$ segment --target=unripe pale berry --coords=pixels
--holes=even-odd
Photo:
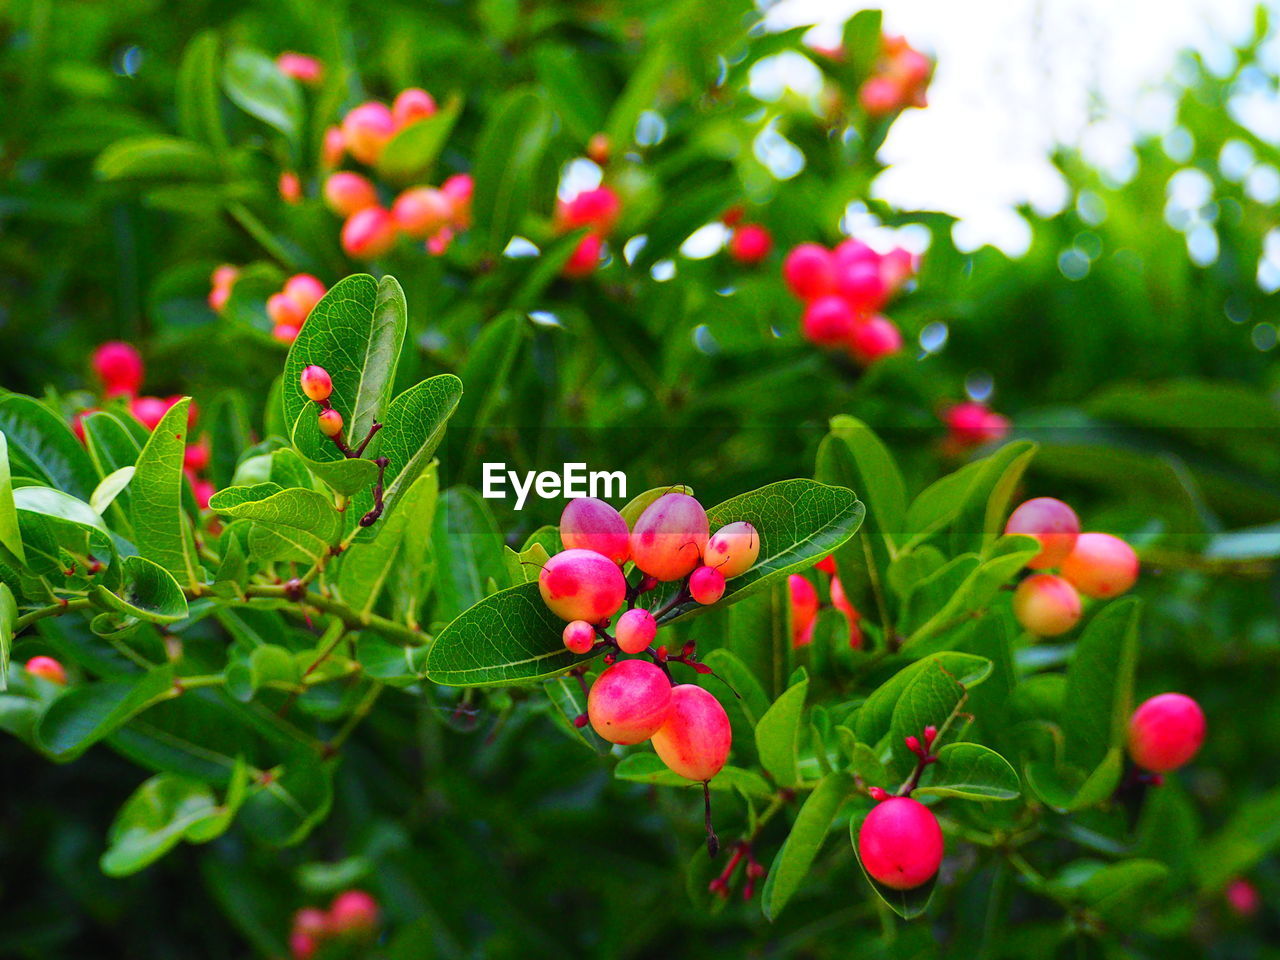
[[[378,206],[378,195],[375,187],[368,179],[360,174],[348,171],[340,171],[332,174],[326,179],[323,190],[325,202],[329,209],[338,216],[347,217],[364,209]]]
[[[999,440],[1009,431],[1009,421],[1004,416],[994,413],[982,404],[974,402],[963,402],[950,407],[945,413],[945,421],[948,428],[950,440],[958,447],[965,448]]]
[[[336,126],[331,126],[326,129],[323,140],[321,155],[321,165],[327,169],[332,169],[338,166],[341,162],[346,150],[345,138],[340,127]]]
[[[869,812],[859,831],[858,846],[859,857],[868,874],[881,884],[895,890],[906,890],[918,887],[929,881],[937,872],[943,858],[944,842],[941,829],[934,814],[922,804],[908,797],[892,797],[881,802]]]
[[[1058,566],[1072,550],[1076,543],[1080,528],[1078,518],[1072,508],[1060,500],[1049,497],[1040,497],[1028,500],[1018,506],[1010,516],[1005,528],[1005,534],[1018,534],[1034,536],[1040,542],[1041,550],[1026,563],[1031,569],[1044,569]]]
[[[47,656],[36,656],[27,661],[25,669],[31,675],[39,677],[54,684],[63,685],[67,684],[67,676],[64,668],[58,660]]]
[[[1130,756],[1138,766],[1153,773],[1171,772],[1185,765],[1196,755],[1205,740],[1206,722],[1202,709],[1193,699],[1178,693],[1166,693],[1151,698],[1139,706],[1130,719],[1128,730],[1128,745]]]
[[[397,127],[401,128],[417,121],[429,118],[437,112],[437,105],[431,94],[421,88],[407,88],[398,94],[392,105],[392,116]]]
[[[290,204],[298,204],[302,198],[302,185],[297,173],[290,171],[283,171],[280,176],[278,182],[278,191],[281,199]]]
[[[381,207],[368,207],[351,215],[344,224],[341,235],[342,246],[349,256],[359,259],[374,259],[385,255],[394,247],[397,236],[396,224],[389,212]]]
[[[853,330],[856,318],[855,312],[845,300],[839,296],[827,295],[818,298],[809,303],[804,312],[802,320],[803,335],[811,342],[820,345],[835,345],[847,342]]]
[[[655,664],[646,660],[622,660],[607,668],[595,681],[588,694],[588,717],[595,732],[608,742],[625,745],[638,744],[654,735],[667,718],[672,702],[672,686],[666,674]]]
[[[856,321],[850,334],[849,341],[850,352],[853,358],[864,365],[869,365],[885,357],[896,354],[902,349],[903,341],[901,333],[896,325],[884,316],[876,314]]]
[[[1037,636],[1056,636],[1071,630],[1078,622],[1082,613],[1081,601],[1076,589],[1067,581],[1061,577],[1050,574],[1035,574],[1024,579],[1015,591],[1012,603],[1015,616],[1020,625],[1029,632]]]
[[[323,910],[313,907],[307,907],[297,910],[294,915],[292,928],[295,933],[302,933],[315,938],[321,938],[329,934],[329,923],[327,914]]]
[[[745,265],[756,265],[765,259],[772,250],[772,236],[766,228],[757,224],[744,224],[736,229],[730,239],[728,248],[731,256],[738,262]]]
[[[330,408],[321,411],[318,415],[318,425],[321,433],[327,437],[334,438],[341,434],[344,424],[343,417],[337,410]]]
[[[562,633],[562,637],[565,647],[572,652],[578,654],[587,654],[594,645],[596,636],[594,627],[590,623],[580,620],[569,621]]]
[[[277,324],[273,327],[271,335],[277,341],[287,345],[292,344],[296,339],[300,331],[300,327],[290,324]]]
[[[342,131],[348,151],[361,163],[371,165],[376,162],[386,144],[396,132],[396,124],[391,112],[384,103],[372,101],[360,105],[348,112],[342,122]]]
[[[738,521],[723,526],[708,539],[704,554],[704,563],[715,568],[728,580],[744,573],[754,565],[759,555],[760,539],[756,529],[750,522]]]
[[[304,394],[312,401],[319,402],[326,400],[331,396],[333,387],[331,378],[327,371],[324,367],[312,364],[304,368],[300,375],[300,386]]]
[[[664,582],[683,578],[699,566],[709,535],[709,521],[701,504],[691,496],[679,493],[668,493],[655,500],[637,519],[631,534],[631,556],[638,569]]]
[[[549,558],[540,571],[538,581],[541,594],[549,609],[556,615],[567,621],[582,620],[595,624],[612,617],[625,601],[626,582],[617,564],[598,553],[581,549],[568,549]]]
[[[323,63],[315,57],[291,51],[284,51],[276,57],[276,65],[280,71],[306,85],[313,86],[319,85],[323,79],[324,71]]]
[[[689,583],[690,594],[695,601],[702,605],[709,605],[715,603],[723,596],[725,589],[725,576],[717,569],[710,566],[701,566],[694,570],[690,576]]]
[[[284,295],[295,302],[301,309],[305,318],[323,297],[327,291],[325,285],[317,278],[308,274],[297,274],[287,280],[282,291]]]
[[[797,246],[790,251],[783,263],[783,279],[794,295],[803,300],[812,300],[835,293],[834,259],[831,252],[816,243],[805,243]]]
[[[562,269],[563,275],[568,278],[575,279],[586,277],[593,273],[599,264],[603,242],[602,238],[598,234],[588,233],[583,236],[572,254]]]
[[[1104,533],[1083,533],[1078,536],[1071,551],[1061,563],[1061,573],[1082,592],[1091,597],[1103,599],[1114,597],[1129,590],[1138,579],[1139,561],[1136,553],[1130,545],[1120,538]]]
[[[812,638],[812,628],[819,609],[819,598],[815,587],[807,578],[798,574],[791,574],[788,579],[791,609],[793,646],[799,647],[808,644]]]
[[[134,398],[130,404],[130,413],[149,430],[153,430],[168,410],[170,405],[164,398],[145,396]]]
[[[119,341],[112,341],[100,345],[95,351],[92,358],[93,369],[103,384],[107,395],[135,394],[142,384],[144,373],[142,358],[137,349],[130,344]]]
[[[727,760],[732,740],[731,725],[726,712],[716,697],[703,688],[690,684],[675,686],[671,692],[670,709],[665,721],[652,737],[653,748],[666,766],[679,775],[693,781],[706,781],[715,776],[723,767]]]
[[[300,327],[305,320],[307,314],[296,301],[282,293],[277,293],[270,296],[266,303],[266,312],[274,325]]]
[[[376,900],[369,894],[361,890],[348,890],[339,894],[330,906],[328,922],[329,928],[333,933],[340,935],[350,933],[369,933],[378,925],[379,909]]]
[[[624,563],[630,555],[630,533],[625,520],[620,513],[605,501],[592,497],[583,497],[570,500],[562,512],[559,528],[561,540],[565,547],[594,551],[620,564]]]
[[[459,230],[464,230],[470,227],[472,199],[474,191],[474,181],[471,175],[463,173],[450,176],[440,186],[441,193],[449,200],[453,207],[452,225]]]
[[[239,274],[239,268],[230,264],[221,264],[211,273],[211,285],[215,287],[229,286],[233,285],[238,278]]]
[[[620,650],[629,654],[637,654],[647,649],[656,635],[657,627],[656,621],[651,612],[640,608],[635,608],[625,612],[619,617],[615,631],[615,638]]]
[[[441,191],[431,187],[413,187],[401,193],[393,204],[392,214],[397,226],[409,236],[416,239],[425,239],[449,224],[453,211],[453,205]]]

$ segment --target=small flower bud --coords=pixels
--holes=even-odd
[[[878,802],[883,801],[889,798],[888,792],[881,788],[875,786],[868,788],[868,793],[871,798]]]

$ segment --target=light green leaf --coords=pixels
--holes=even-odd
[[[184,398],[173,405],[155,428],[139,456],[130,489],[137,545],[141,555],[165,568],[184,587],[200,590],[201,574],[189,520],[183,510],[183,467],[188,425],[189,398]]]
[[[553,114],[541,94],[530,88],[518,88],[507,93],[491,111],[486,125],[480,134],[475,151],[474,231],[484,249],[495,255],[504,249],[529,211],[533,200],[537,196],[538,176],[553,127]]]
[[[7,584],[0,582],[0,691],[8,690],[8,674],[12,644],[14,639],[18,610],[16,600],[13,593]]]
[[[435,467],[431,466],[406,489],[396,510],[375,526],[376,536],[368,540],[357,540],[342,554],[338,580],[339,591],[347,604],[363,614],[370,613],[393,573],[416,557],[419,568],[422,560],[421,552],[403,548],[406,539],[422,537],[432,527],[438,494],[438,475]],[[416,576],[409,575],[408,582],[416,581]]]
[[[303,121],[303,100],[297,82],[280,71],[271,58],[255,50],[242,46],[232,48],[227,55],[222,76],[223,87],[228,97],[243,110],[278,130],[293,142],[298,139]]]
[[[128,556],[121,561],[123,584],[119,590],[112,591],[99,584],[94,587],[92,593],[95,602],[130,617],[154,623],[172,623],[188,617],[188,604],[179,584],[165,568],[140,556]]]
[[[0,431],[0,545],[6,548],[22,563],[26,560],[20,533],[11,476],[7,440],[4,434]],[[0,671],[1,680],[4,672]]]
[[[960,742],[945,745],[937,753],[937,762],[926,768],[915,794],[929,794],[977,800],[1011,800],[1020,796],[1020,783],[1017,773],[1004,757],[989,748],[976,743]]]
[[[799,781],[797,762],[801,723],[809,681],[801,670],[802,678],[788,688],[769,708],[756,726],[755,737],[761,764],[780,786],[787,787],[796,785]]]
[[[132,480],[135,473],[135,467],[126,465],[106,476],[98,485],[90,496],[89,505],[96,513],[103,514]]]
[[[806,799],[798,814],[790,832],[774,859],[767,876],[762,895],[762,908],[766,919],[775,920],[805,879],[842,804],[855,790],[854,778],[846,772],[835,772],[826,776]]]
[[[616,779],[673,787],[701,788],[701,783],[689,780],[669,770],[657,755],[649,752],[639,752],[628,755],[615,768],[614,775]],[[760,799],[772,798],[775,792],[765,779],[753,771],[727,765],[707,783],[712,790],[729,791],[736,790],[746,795]]]

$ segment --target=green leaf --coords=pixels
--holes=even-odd
[[[339,591],[345,602],[363,615],[371,613],[379,597],[397,568],[407,576],[408,583],[417,582],[417,572],[403,569],[406,564],[421,566],[421,552],[404,547],[406,539],[423,537],[423,531],[432,529],[438,494],[438,474],[432,465],[406,489],[396,510],[376,525],[377,536],[369,540],[357,540],[342,554],[338,580]]]
[[[89,505],[97,514],[104,514],[109,507],[132,480],[135,473],[135,466],[124,466],[105,477],[94,490],[89,499]]]
[[[274,532],[299,531],[316,539],[327,546],[335,544],[342,535],[342,517],[327,497],[313,490],[298,488],[281,489],[277,484],[269,482],[250,486],[237,486],[218,491],[210,499],[209,507],[216,512],[240,519],[249,519],[268,526]]]
[[[953,554],[987,549],[1002,530],[1007,515],[1009,501],[1024,471],[1036,452],[1037,445],[1029,441],[1017,441],[1002,447],[982,461],[961,501],[952,527],[951,550]]]
[[[266,644],[253,648],[247,660],[235,662],[227,671],[228,691],[237,699],[247,703],[262,688],[274,685],[285,688],[295,688],[301,681],[301,672],[294,654],[287,648],[273,644]]]
[[[468,487],[454,487],[444,493],[434,519],[432,538],[433,551],[442,561],[437,570],[436,587],[436,618],[443,620],[451,620],[486,597],[488,582],[506,583],[506,570],[502,538],[491,512],[478,493]]]
[[[939,605],[935,605],[936,612],[913,631],[904,643],[904,647],[921,644],[940,636],[971,618],[980,615],[984,608],[997,597],[1002,587],[1012,579],[1039,550],[1039,546],[1031,537],[1011,536],[997,541],[993,548],[995,556],[975,566],[964,566],[969,570],[957,587],[947,589],[945,600]]]
[[[531,50],[533,65],[540,85],[547,93],[568,130],[581,143],[587,143],[592,136],[603,129],[605,111],[599,81],[590,71],[589,61],[573,47],[567,45],[540,43]]]
[[[780,786],[787,787],[795,786],[800,780],[797,762],[801,723],[809,682],[802,669],[801,679],[788,688],[770,707],[756,726],[755,738],[761,764]]]
[[[827,775],[806,799],[798,814],[789,834],[775,857],[767,876],[762,895],[762,908],[766,919],[775,920],[805,879],[842,804],[855,790],[854,778],[846,772],[836,772]]]
[[[506,312],[486,324],[470,347],[461,373],[462,383],[471,385],[459,403],[455,417],[456,435],[451,435],[449,446],[452,455],[443,459],[446,464],[454,460],[462,464],[459,476],[471,463],[475,452],[483,438],[483,433],[508,386],[508,379],[528,335],[529,324],[521,314]]]
[[[669,770],[657,755],[649,752],[640,752],[627,755],[614,769],[615,779],[672,787],[701,788],[701,783],[689,780]],[[712,790],[729,791],[736,790],[747,796],[763,799],[771,799],[775,792],[765,779],[752,771],[728,765],[707,783]]]
[[[0,430],[6,437],[10,468],[17,475],[30,477],[82,500],[87,500],[98,480],[88,455],[68,426],[45,405],[29,397],[10,394],[0,397]]]
[[[65,762],[76,759],[95,743],[111,734],[149,707],[178,695],[172,666],[163,666],[126,680],[115,680],[72,687],[61,694],[41,717],[35,731],[38,744],[56,761]]]
[[[1138,654],[1138,627],[1142,602],[1136,598],[1125,598],[1110,603],[1092,618],[1079,640],[1067,674],[1066,708],[1070,711],[1070,723],[1065,725],[1066,739],[1065,759],[1071,764],[1091,771],[1100,764],[1110,749],[1124,749],[1128,721],[1132,710],[1132,689]]]
[[[918,672],[904,688],[894,707],[889,730],[889,745],[899,771],[904,773],[914,766],[916,757],[906,747],[905,740],[908,736],[920,737],[927,726],[933,726],[941,732],[960,708],[966,696],[965,686],[935,663],[931,667]]]
[[[552,719],[561,730],[574,741],[582,744],[594,753],[604,756],[613,746],[596,734],[589,723],[579,727],[577,720],[587,713],[587,697],[577,676],[560,676],[543,682],[542,686],[552,707]]]
[[[858,838],[863,823],[870,810],[856,812],[850,819],[850,836],[855,858],[868,882],[878,897],[897,914],[904,919],[911,920],[923,914],[926,910],[936,887],[937,875],[921,886],[907,890],[895,890],[880,883],[868,874],[860,858]]]
[[[1122,863],[1108,864],[1093,874],[1076,890],[1076,896],[1090,911],[1106,921],[1135,920],[1138,911],[1150,903],[1170,873],[1166,865],[1153,860],[1131,859]]]
[[[252,787],[241,809],[239,821],[253,838],[272,846],[283,847],[298,843],[327,816],[333,800],[332,767],[324,765],[312,757],[297,756],[271,771],[270,777]]]
[[[194,141],[168,136],[145,135],[125,138],[115,142],[101,153],[95,163],[95,173],[104,180],[211,181],[221,178],[221,170],[217,160],[207,147]]]
[[[854,722],[854,728],[858,741],[870,744],[878,743],[889,730],[898,702],[913,681],[926,672],[941,673],[967,688],[977,686],[991,674],[993,664],[989,659],[971,654],[955,652],[940,652],[918,661],[900,670],[873,692],[859,709]]]
[[[185,137],[207,143],[217,152],[227,149],[227,138],[222,124],[217,79],[219,59],[219,42],[216,32],[209,30],[199,34],[188,43],[179,66],[176,87],[176,102],[179,126]]]
[[[462,97],[452,93],[433,116],[418,120],[397,132],[383,149],[377,160],[377,169],[381,179],[398,184],[422,183],[426,181],[439,155],[449,138],[463,107]]]
[[[82,418],[81,425],[85,433],[86,447],[100,482],[119,470],[135,465],[141,450],[141,444],[127,426],[115,415],[100,410]],[[118,492],[107,511],[111,519],[111,527],[132,538],[132,496],[127,488]]]
[[[749,725],[754,728],[769,709],[769,700],[758,680],[743,661],[728,649],[719,648],[709,652],[703,659],[704,663],[736,693],[734,700],[743,713]]]
[[[92,592],[95,602],[131,617],[154,623],[172,623],[186,618],[189,614],[187,601],[179,584],[165,568],[140,556],[129,556],[121,561],[123,584],[119,591],[112,591],[101,585],[95,585]]]
[[[626,88],[615,101],[605,125],[605,131],[615,149],[620,152],[632,145],[637,121],[642,113],[655,105],[662,84],[675,58],[672,46],[669,42],[660,42],[649,46],[640,64],[630,72]]]
[[[976,743],[960,742],[945,745],[937,753],[937,762],[926,768],[915,794],[929,794],[977,800],[1011,800],[1020,796],[1020,783],[1017,773],[1004,757],[989,748]]]
[[[463,397],[463,382],[454,376],[446,374],[427,379],[394,398],[388,408],[379,435],[379,454],[389,460],[385,475],[384,501],[387,514],[393,513],[398,500],[428,467],[445,434],[446,426]]]
[[[627,523],[629,529],[633,527],[640,515],[655,501],[667,493],[679,493],[689,496],[694,496],[692,488],[681,483],[667,486],[652,488],[647,490],[635,497],[622,507],[619,512]]]
[[[474,232],[484,250],[495,255],[502,251],[519,228],[537,194],[538,176],[553,128],[553,115],[544,98],[532,88],[511,90],[493,109],[488,121],[480,134],[475,152]]]
[[[8,690],[8,674],[12,645],[15,635],[16,622],[18,617],[17,603],[14,594],[7,584],[0,582],[0,691]]]
[[[7,440],[4,434],[0,431],[0,545],[7,549],[21,562],[25,562],[25,554],[21,538],[12,482]],[[0,670],[0,680],[3,680],[3,670]]]
[[[1200,889],[1207,894],[1219,894],[1231,880],[1246,873],[1280,847],[1280,788],[1274,788],[1259,796],[1245,801],[1232,815],[1218,832],[1197,845],[1196,863]]]
[[[183,510],[183,469],[188,423],[189,398],[183,398],[171,407],[156,427],[139,456],[130,490],[132,502],[133,524],[140,554],[164,567],[181,585],[198,591],[202,578],[189,520]]]
[[[818,478],[826,482],[848,487],[856,492],[867,506],[867,521],[862,533],[882,535],[891,546],[906,532],[903,527],[907,508],[905,483],[892,455],[872,430],[859,420],[847,415],[838,415],[830,421],[830,432],[818,451]],[[823,476],[824,449],[838,443],[848,451],[849,459],[839,472],[852,467],[852,474],[847,477]]]
[[[279,131],[292,141],[298,140],[304,119],[302,94],[295,80],[281,72],[271,58],[255,50],[242,46],[232,48],[227,56],[222,75],[222,85],[228,97],[241,109]]]

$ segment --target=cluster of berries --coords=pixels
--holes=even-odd
[[[269,296],[266,302],[266,312],[272,324],[272,336],[281,343],[292,344],[311,311],[327,292],[325,285],[317,278],[309,274],[298,274],[288,278],[281,290]],[[240,270],[231,264],[223,264],[214,270],[210,278],[211,288],[208,300],[211,309],[220,314],[225,310]]]
[[[789,252],[783,263],[783,278],[793,294],[806,304],[802,318],[802,331],[806,339],[819,346],[847,351],[855,361],[865,366],[899,351],[903,343],[900,331],[893,322],[878,312],[918,270],[917,258],[905,249],[895,248],[882,255],[862,241],[850,238],[830,250],[816,243],[802,243]]]
[[[818,592],[811,580],[801,574],[794,574],[789,577],[789,590],[792,626],[792,641],[794,649],[806,646],[812,642],[815,623],[821,606]],[[863,648],[864,638],[860,624],[861,614],[848,599],[837,573],[834,556],[830,555],[815,565],[815,569],[829,576],[829,591],[830,605],[844,614],[850,627],[849,646],[855,650]]]
[[[153,430],[168,411],[181,398],[177,395],[166,398],[139,395],[144,378],[144,365],[139,351],[130,344],[118,341],[101,344],[92,355],[92,366],[103,387],[103,394],[106,399],[127,398],[130,413],[148,430]],[[209,466],[211,452],[206,438],[188,445],[185,452],[184,466],[200,509],[205,508],[214,491],[212,483],[201,475]],[[77,412],[72,418],[71,427],[82,444],[86,442],[82,420],[99,408],[92,407]],[[188,429],[193,431],[198,413],[194,401],[189,406]]]
[[[314,907],[302,908],[295,913],[289,940],[290,951],[294,960],[311,960],[316,954],[321,944],[331,939],[358,939],[367,938],[376,931],[379,920],[379,908],[375,899],[363,890],[351,889],[338,894],[327,911]]]
[[[570,198],[559,200],[556,206],[553,227],[556,233],[563,234],[583,228],[588,228],[562,270],[564,276],[577,279],[588,276],[596,270],[602,258],[604,242],[614,229],[621,212],[621,203],[618,194],[608,186],[601,186],[580,191]]]
[[[908,107],[927,107],[926,92],[934,66],[929,57],[911,47],[903,37],[886,35],[882,39],[881,55],[872,74],[863,84],[859,91],[859,102],[868,115],[878,118],[896,113]]]
[[[741,265],[750,267],[758,265],[768,257],[773,248],[773,237],[764,225],[743,222],[744,212],[741,206],[736,206],[725,212],[721,222],[732,231],[728,240],[727,249],[731,258]]]
[[[456,234],[470,227],[473,181],[469,174],[457,174],[446,179],[438,188],[422,184],[407,188],[396,197],[389,209],[384,206],[374,182],[361,173],[345,170],[329,174],[323,186],[324,201],[333,213],[345,219],[340,236],[344,251],[353,258],[365,260],[379,258],[392,250],[401,234],[424,243],[427,251],[437,256],[447,250]],[[367,168],[373,168],[392,139],[403,129],[437,114],[435,99],[425,90],[411,88],[401,91],[390,108],[380,101],[368,101],[347,112],[340,125],[328,129],[324,140],[324,166],[335,169],[347,154]]]
[[[1074,628],[1082,614],[1081,594],[1097,599],[1113,598],[1129,590],[1137,580],[1140,562],[1133,548],[1122,539],[1105,533],[1081,533],[1079,519],[1070,506],[1055,498],[1041,497],[1026,501],[1014,510],[1005,526],[1005,533],[1028,535],[1038,539],[1041,549],[1026,565],[1036,571],[1059,569],[1059,574],[1037,572],[1024,579],[1015,590],[1013,601],[1014,614],[1024,629],[1037,636],[1057,636]]]

